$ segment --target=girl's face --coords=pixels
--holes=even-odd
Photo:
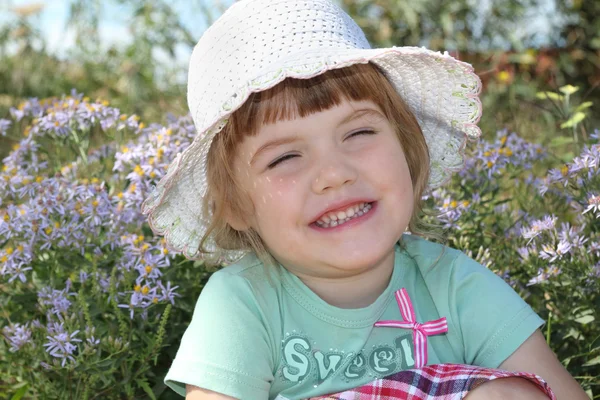
[[[301,278],[337,278],[350,277],[393,262],[394,246],[408,225],[413,211],[413,191],[410,173],[401,145],[392,126],[375,103],[368,101],[345,101],[338,106],[300,118],[263,125],[256,136],[246,138],[240,145],[235,160],[236,178],[252,200],[255,212],[243,222],[238,221],[236,229],[251,227],[257,231],[269,251],[281,264]]]

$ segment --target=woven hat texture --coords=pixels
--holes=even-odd
[[[203,213],[201,200],[207,192],[206,159],[212,140],[225,125],[230,114],[241,106],[251,93],[269,89],[288,77],[310,78],[332,69],[371,62],[381,69],[416,116],[429,148],[431,169],[428,189],[439,187],[464,166],[463,154],[467,139],[476,139],[482,134],[476,125],[481,115],[480,91],[482,83],[471,66],[448,55],[418,47],[399,47],[372,49],[358,25],[340,8],[328,0],[246,0],[235,3],[204,33],[192,52],[188,75],[188,104],[197,132],[193,143],[172,161],[166,174],[142,205],[142,213],[147,214],[150,226],[156,234],[164,235],[169,247],[184,254],[188,259],[204,259],[209,262],[227,264],[239,259],[244,252],[220,250],[210,237],[205,246],[212,254],[203,256],[197,249],[212,217]]]

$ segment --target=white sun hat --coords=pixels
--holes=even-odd
[[[169,247],[184,254],[188,259],[203,259],[208,262],[227,264],[238,260],[244,252],[219,249],[211,236],[203,246],[213,254],[202,254],[198,249],[212,217],[203,212],[202,201],[207,191],[206,165],[208,152],[214,137],[226,125],[228,116],[242,105],[251,93],[269,89],[288,77],[307,79],[331,70],[361,63],[373,63],[384,73],[417,118],[427,143],[430,155],[430,169],[429,190],[445,184],[452,174],[464,166],[464,149],[467,139],[476,139],[482,134],[477,124],[481,115],[480,91],[482,83],[471,66],[444,53],[413,47],[371,48],[363,33],[350,16],[329,0],[243,0],[234,4],[205,32],[195,47],[189,64],[188,87],[188,104],[197,132],[193,143],[171,163],[166,174],[141,206],[155,234],[164,235]]]

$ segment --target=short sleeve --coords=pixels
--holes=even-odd
[[[237,398],[263,400],[268,398],[270,385],[273,380],[272,352],[264,319],[252,292],[252,288],[244,277],[220,271],[212,275],[202,291],[196,304],[192,319],[181,340],[180,346],[172,365],[165,378],[165,383],[178,393],[184,396],[188,384]]]
[[[449,281],[448,296],[448,305],[462,337],[465,361],[468,364],[492,368],[496,368],[514,352],[535,330],[545,323],[520,296],[501,278],[487,268],[460,251],[453,263]]]

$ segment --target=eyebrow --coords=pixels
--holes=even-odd
[[[363,108],[365,109],[360,109],[355,111],[344,118],[338,125],[339,126],[350,122],[363,117],[366,116],[371,115],[380,117],[384,117],[384,115],[378,111],[372,108]]]
[[[295,135],[287,137],[273,140],[267,142],[258,148],[252,157],[250,161],[250,166],[254,163],[259,154],[269,149],[294,142],[300,140],[299,135]],[[348,115],[339,122],[338,125],[339,126],[343,125],[368,115],[372,115],[381,117],[385,117],[381,113],[376,110],[372,108],[367,108],[363,109],[355,110]]]

